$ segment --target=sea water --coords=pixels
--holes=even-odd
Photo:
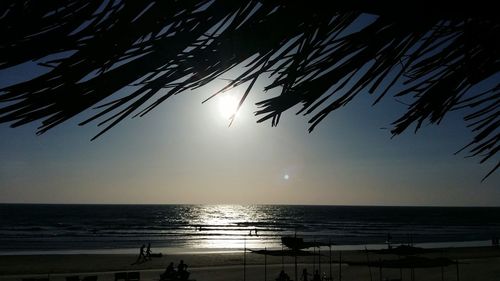
[[[493,236],[500,236],[500,207],[396,207],[350,206],[245,205],[55,205],[33,204],[0,204],[0,254],[53,251],[70,253],[95,252],[135,252],[143,244],[151,243],[153,251],[174,249],[187,252],[206,251],[238,251],[245,247],[253,249],[281,249],[281,236],[297,235],[307,241],[330,242],[344,248],[348,245],[353,248],[369,245],[382,245],[387,241],[389,233],[392,244],[407,243],[437,243],[442,246],[463,244],[472,245],[487,244]]]

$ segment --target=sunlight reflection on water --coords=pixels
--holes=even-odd
[[[274,221],[269,212],[262,212],[262,206],[220,205],[205,205],[198,208],[193,208],[189,222],[198,233],[197,239],[192,241],[191,248],[215,248],[240,249],[244,247],[244,243],[249,248],[279,247],[280,245],[275,241],[277,237],[280,237],[280,229],[270,226]]]

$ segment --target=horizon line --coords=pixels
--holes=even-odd
[[[116,206],[123,205],[152,206],[166,206],[189,205],[231,205],[250,206],[254,205],[259,206],[306,206],[329,207],[408,207],[431,208],[433,207],[438,208],[500,208],[500,206],[490,205],[388,205],[366,204],[358,204],[360,205],[352,204],[295,204],[273,203],[253,203],[249,204],[235,203],[57,203],[53,202],[49,203],[35,202],[0,202],[0,205],[118,205]]]

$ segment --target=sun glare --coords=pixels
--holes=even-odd
[[[223,95],[219,97],[218,104],[219,111],[222,117],[226,119],[230,119],[235,114],[236,114],[238,106],[238,99],[233,96],[229,95]]]

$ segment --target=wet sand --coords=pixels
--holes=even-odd
[[[164,252],[162,257],[157,257],[143,263],[135,264],[136,255],[120,254],[107,255],[103,254],[45,255],[22,255],[0,256],[0,281],[20,280],[27,277],[49,277],[53,281],[65,280],[66,276],[78,275],[82,277],[89,275],[98,275],[98,280],[114,280],[114,273],[124,271],[140,271],[141,280],[159,280],[159,275],[171,261],[176,264],[182,259],[189,265],[190,277],[199,281],[234,280],[244,280],[244,270],[246,280],[275,280],[282,266],[292,279],[295,279],[294,257],[279,257],[267,256],[267,266],[264,266],[264,256],[248,252],[246,256],[246,270],[243,266],[243,253],[168,254]],[[458,266],[454,264],[445,267],[423,268],[410,269],[369,267],[365,265],[349,266],[346,262],[360,262],[399,259],[394,255],[384,255],[362,251],[341,251],[342,261],[341,268],[339,264],[340,252],[333,250],[332,255],[332,266],[330,267],[330,256],[328,251],[321,251],[321,271],[325,277],[330,277],[330,271],[334,280],[339,280],[339,273],[343,280],[377,280],[394,279],[411,280],[412,273],[416,280],[457,280],[457,268],[459,280],[471,280],[496,281],[500,280],[500,249],[491,247],[469,247],[467,248],[450,248],[436,249],[432,252],[418,255],[431,258],[445,257],[458,262]],[[299,278],[304,267],[312,274],[314,270],[319,269],[318,257],[297,257],[297,270]]]

